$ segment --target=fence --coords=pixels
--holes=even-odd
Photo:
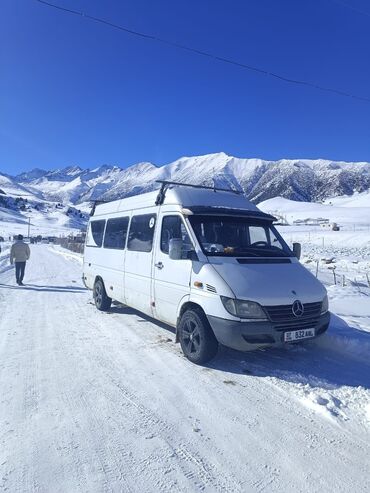
[[[357,269],[350,269],[345,270],[343,266],[339,269],[330,262],[331,265],[326,265],[326,261],[322,262],[318,259],[306,261],[306,267],[318,278],[323,282],[327,282],[329,284],[339,285],[343,287],[350,285],[353,285],[359,287],[366,286],[370,288],[370,272],[363,266]]]
[[[64,248],[77,253],[83,254],[84,250],[84,244],[81,240],[77,239],[65,238],[59,238],[54,242]]]

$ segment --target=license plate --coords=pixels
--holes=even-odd
[[[284,342],[290,342],[299,340],[304,339],[311,338],[315,336],[315,329],[311,328],[309,329],[304,329],[300,330],[290,331],[284,333]]]

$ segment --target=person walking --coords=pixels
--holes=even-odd
[[[23,281],[25,270],[26,262],[30,257],[30,250],[29,245],[23,242],[23,237],[20,233],[17,237],[17,241],[12,245],[10,253],[10,262],[11,264],[15,263],[15,267],[16,281],[18,285],[23,286]]]

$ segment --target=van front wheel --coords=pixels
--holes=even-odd
[[[218,350],[218,343],[216,339],[205,315],[201,310],[193,309],[188,309],[182,316],[179,325],[179,338],[181,347],[185,356],[192,362],[198,364],[202,364],[207,362],[214,358]]]
[[[112,299],[107,296],[105,289],[104,284],[99,278],[95,283],[94,285],[93,294],[94,299],[97,309],[101,311],[108,311],[111,305]]]

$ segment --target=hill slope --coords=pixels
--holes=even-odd
[[[78,167],[70,167],[60,170],[45,172],[37,169],[17,176],[13,180],[34,194],[40,195],[46,200],[59,201],[66,203],[78,204],[94,199],[102,199],[109,200],[150,191],[159,187],[155,180],[169,180],[228,187],[243,190],[251,201],[260,202],[278,196],[299,201],[320,201],[333,196],[351,195],[355,192],[362,192],[370,189],[370,163],[364,162],[355,163],[324,160],[292,160],[266,161],[259,159],[243,159],[230,156],[224,153],[219,153],[202,156],[184,157],[161,167],[157,167],[151,163],[140,163],[125,169],[105,165],[92,170],[83,170]]]

